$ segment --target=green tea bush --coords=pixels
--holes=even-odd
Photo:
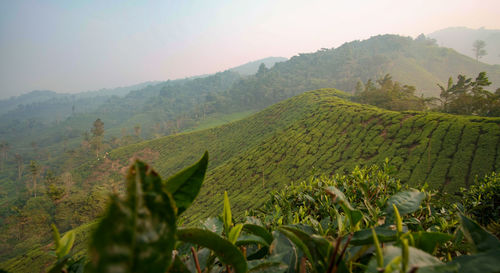
[[[480,179],[476,176],[474,185],[473,185],[468,188],[461,188],[462,198],[462,202],[465,212],[471,215],[482,225],[487,225],[493,222],[500,222],[500,174],[496,173],[493,173]]]
[[[499,272],[500,266],[497,262],[500,251],[500,241],[468,217],[459,214],[460,224],[453,220],[452,211],[437,207],[432,201],[433,193],[423,188],[419,190],[401,186],[400,182],[392,177],[393,171],[387,160],[382,167],[375,166],[356,169],[347,175],[335,175],[330,178],[318,177],[274,193],[270,202],[260,212],[254,211],[244,220],[233,218],[228,193],[224,192],[222,214],[202,221],[198,227],[182,227],[182,214],[192,203],[198,194],[204,178],[208,162],[208,153],[199,162],[164,180],[146,164],[136,161],[128,171],[125,196],[112,196],[106,215],[100,220],[91,237],[88,257],[75,258],[70,254],[76,235],[72,231],[60,236],[54,225],[54,256],[58,259],[49,272],[192,272],[196,273],[209,272],[239,273],[256,272],[322,273],[385,272]],[[464,237],[469,248],[458,248]],[[498,189],[498,177],[494,174],[492,182]]]

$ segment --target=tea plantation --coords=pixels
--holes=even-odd
[[[222,193],[226,190],[233,196],[234,210],[240,213],[247,209],[256,207],[263,203],[268,192],[296,181],[305,179],[315,174],[330,174],[350,171],[357,165],[362,166],[382,163],[387,157],[397,170],[396,176],[412,186],[427,184],[432,188],[453,192],[472,183],[476,175],[482,176],[493,171],[500,171],[500,119],[451,115],[429,112],[394,112],[348,101],[348,95],[333,89],[321,89],[300,95],[275,105],[251,117],[220,127],[193,133],[168,137],[120,149],[112,153],[112,158],[124,160],[144,149],[150,149],[159,153],[152,164],[164,176],[174,173],[194,161],[206,148],[212,156],[206,181],[197,200],[187,213],[189,222],[215,214],[221,209],[214,200],[220,200]]]

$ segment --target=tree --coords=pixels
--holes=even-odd
[[[96,152],[96,157],[99,157],[99,154],[102,148],[102,143],[104,132],[104,124],[99,117],[93,124],[93,127],[91,128],[92,138],[92,145],[94,148]]]
[[[41,169],[39,165],[36,161],[31,160],[30,163],[30,172],[32,177],[33,189],[34,193],[34,197],[37,197],[37,181],[39,174],[40,176],[40,171]]]
[[[440,98],[441,102],[441,109],[443,112],[450,113],[468,115],[495,116],[500,116],[500,92],[492,93],[484,88],[491,85],[485,72],[480,72],[474,80],[463,75],[458,75],[457,79],[459,80],[454,84],[452,78],[449,79],[447,87],[437,84],[441,90]]]
[[[15,155],[15,159],[17,167],[18,175],[18,181],[20,181],[22,176],[22,173],[24,168],[24,164],[22,156],[20,154],[16,153]]]
[[[0,149],[2,154],[1,163],[1,168],[0,170],[3,170],[4,166],[4,162],[5,162],[7,157],[7,153],[10,148],[9,143],[5,141],[4,140],[1,144],[0,142]]]
[[[387,74],[383,78],[376,79],[376,84],[370,79],[364,84],[364,91],[357,94],[355,99],[362,103],[370,104],[379,107],[391,110],[401,111],[404,110],[424,110],[426,106],[426,98],[414,96],[416,90],[414,86],[405,85],[393,80],[391,74]]]
[[[473,50],[475,54],[477,62],[481,57],[487,55],[487,53],[485,49],[486,45],[486,43],[482,40],[476,40],[473,44]]]

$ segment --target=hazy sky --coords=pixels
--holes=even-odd
[[[0,5],[0,97],[4,98],[34,90],[53,90],[59,92],[75,92],[122,86],[153,80],[164,80],[216,72],[251,61],[270,56],[290,57],[302,52],[312,52],[322,48],[336,47],[347,41],[368,38],[373,35],[390,33],[414,36],[452,26],[500,28],[500,0],[494,0],[367,0],[295,1],[291,0],[275,1],[256,0],[248,1],[190,1],[186,0],[168,1],[77,1],[41,1],[1,0]]]

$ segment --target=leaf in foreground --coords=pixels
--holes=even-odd
[[[190,243],[196,244],[200,246],[205,247],[213,251],[217,256],[223,264],[231,265],[234,269],[236,273],[243,273],[247,271],[247,264],[245,258],[235,245],[215,233],[208,230],[201,229],[195,228],[188,228],[184,229],[179,229],[177,232],[177,236],[179,240]]]
[[[167,269],[171,262],[175,240],[176,222],[174,201],[170,194],[163,190],[161,177],[148,166],[137,160],[129,170],[127,177],[127,197],[123,200],[116,196],[112,197],[106,216],[102,219],[95,231],[90,246],[90,253],[91,261],[87,269],[91,272],[159,272],[164,273]]]

